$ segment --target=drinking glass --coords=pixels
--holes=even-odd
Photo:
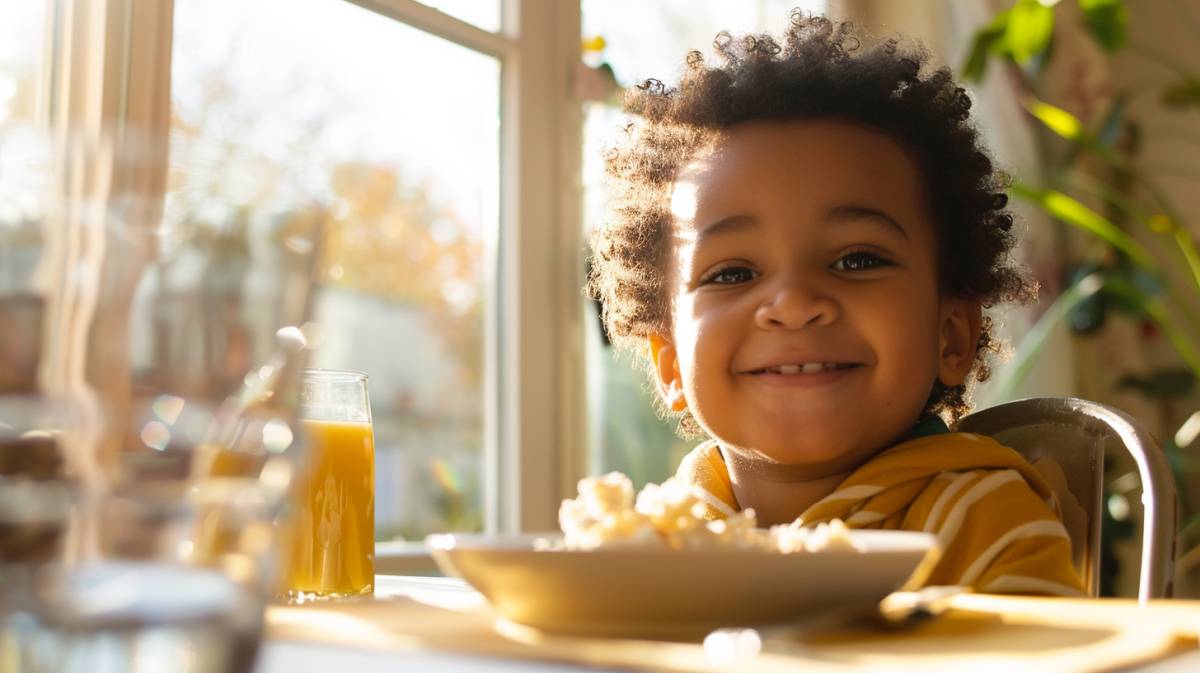
[[[338,597],[373,593],[374,582],[374,443],[366,373],[324,369],[306,369],[301,382],[300,426],[308,454],[305,472],[297,475],[285,537],[288,551],[285,591],[290,598],[303,601],[310,597]]]

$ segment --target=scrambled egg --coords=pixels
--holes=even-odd
[[[722,520],[708,521],[702,517],[706,503],[711,502],[712,496],[697,488],[671,478],[660,484],[648,484],[635,496],[631,479],[618,471],[598,477],[589,477],[580,481],[578,498],[564,500],[559,511],[560,526],[564,534],[563,546],[570,550],[591,550],[599,547],[663,545],[672,549],[695,549],[718,548],[755,549],[785,553],[822,551],[828,549],[858,549],[843,522],[838,520],[820,524],[815,528],[804,527],[800,521],[764,529],[758,528],[754,510],[747,508]]]

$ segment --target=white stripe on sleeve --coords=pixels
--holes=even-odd
[[[1010,469],[1006,469],[987,476],[982,479],[968,490],[951,509],[946,517],[945,522],[937,533],[942,549],[947,549],[961,526],[967,512],[973,504],[993,491],[1010,482],[1023,480],[1017,471]]]
[[[731,517],[736,513],[732,508],[715,495],[700,486],[689,484],[690,493],[726,517]]]
[[[819,504],[844,500],[861,500],[875,495],[884,490],[884,487],[875,485],[865,484],[861,484],[847,487],[834,492],[822,499]]]
[[[944,489],[935,502],[926,519],[923,529],[926,532],[932,532],[940,518],[942,510],[955,495],[972,479],[976,476],[974,473],[968,472],[969,473],[957,474],[951,483]]]
[[[965,571],[956,584],[967,585],[973,584],[976,580],[1005,548],[1014,542],[1028,537],[1043,536],[1061,537],[1069,540],[1069,536],[1060,521],[1050,519],[1045,519],[1027,522],[1010,530],[995,541],[975,559]]]
[[[879,512],[860,510],[849,517],[844,523],[848,526],[862,526],[877,522],[885,518],[885,514]]]

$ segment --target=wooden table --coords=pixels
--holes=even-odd
[[[407,671],[462,671],[466,673],[614,671],[620,670],[744,672],[874,670],[882,667],[931,673],[944,670],[974,670],[1137,671],[1141,673],[1200,672],[1200,601],[1159,601],[1145,607],[1124,599],[1074,600],[965,595],[955,599],[952,610],[926,627],[902,632],[805,634],[803,641],[766,641],[759,655],[721,661],[699,644],[497,633],[486,601],[461,581],[447,578],[379,576],[374,600],[273,607],[268,612],[268,636],[255,673],[365,673]]]

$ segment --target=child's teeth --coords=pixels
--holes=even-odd
[[[826,370],[833,370],[839,368],[837,363],[806,363],[798,365],[780,365],[770,368],[766,371],[778,372],[779,374],[790,375],[803,373],[808,374],[817,373]]]

